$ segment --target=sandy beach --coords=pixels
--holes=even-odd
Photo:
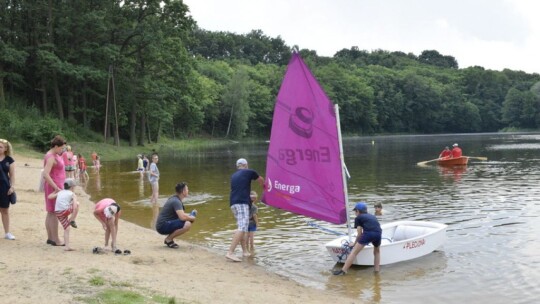
[[[61,246],[56,247],[46,244],[44,200],[43,193],[37,191],[42,164],[42,160],[15,155],[17,204],[10,207],[11,231],[17,239],[13,241],[0,239],[0,279],[3,283],[1,303],[81,303],[107,289],[135,291],[146,296],[174,297],[178,303],[351,303],[355,300],[331,292],[313,289],[267,271],[261,267],[249,262],[231,263],[225,257],[208,249],[178,240],[180,249],[170,249],[163,245],[164,237],[150,230],[122,220],[119,226],[118,247],[123,250],[130,249],[132,255],[92,254],[92,247],[103,246],[104,233],[101,226],[92,214],[94,202],[77,186],[75,190],[79,198],[80,210],[77,220],[78,229],[71,229],[71,247],[77,251],[65,252]]]

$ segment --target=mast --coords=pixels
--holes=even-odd
[[[343,147],[342,142],[342,137],[340,125],[339,107],[338,103],[334,105],[335,111],[338,137],[339,147],[340,158],[341,162],[342,172],[343,185],[344,189],[343,190],[345,198],[344,197],[346,217],[346,221],[348,232],[349,242],[353,241],[352,240],[352,231],[349,216],[348,188],[347,183],[347,178],[351,178],[345,164],[344,157]]]

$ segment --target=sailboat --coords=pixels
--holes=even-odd
[[[271,134],[267,157],[266,178],[266,188],[262,200],[265,204],[298,214],[335,224],[347,224],[348,234],[326,244],[326,248],[336,262],[344,262],[348,252],[346,244],[352,241],[355,236],[351,228],[348,213],[347,171],[344,162],[339,116],[339,106],[333,104],[298,53],[294,52],[291,58],[276,100],[272,124]],[[405,259],[414,258],[410,253],[422,249],[418,256],[429,253],[441,245],[445,238],[446,225],[435,223],[414,221],[387,224],[388,228],[383,225],[383,236],[387,239],[381,246],[381,265]],[[373,265],[373,254],[369,256],[371,262],[366,262],[370,249],[368,244],[357,257],[354,264],[361,265]],[[387,246],[402,248],[406,253],[394,250],[385,250]],[[426,239],[436,239],[436,245]],[[398,241],[396,231],[401,233]],[[408,226],[425,227],[417,229]],[[411,242],[403,245],[402,241]],[[397,229],[401,226],[408,228]],[[416,238],[421,237],[422,241]]]

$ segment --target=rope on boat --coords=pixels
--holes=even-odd
[[[348,245],[350,245],[348,241],[347,240],[343,240],[341,250],[342,248],[341,254],[337,255],[339,262],[343,262],[346,260],[352,249],[353,248]]]
[[[324,227],[321,226],[312,221],[306,223],[308,224],[308,225],[322,230],[326,232],[327,232],[340,236],[347,236],[347,234],[345,233],[334,230]]]

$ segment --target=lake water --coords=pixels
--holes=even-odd
[[[439,251],[415,260],[383,266],[379,275],[374,275],[372,267],[353,267],[347,276],[334,277],[329,271],[336,266],[325,250],[324,244],[336,236],[306,224],[310,219],[259,204],[260,229],[256,234],[256,256],[248,261],[308,286],[320,289],[337,291],[365,303],[535,303],[540,291],[540,166],[540,134],[457,134],[430,136],[396,136],[349,138],[344,141],[345,158],[351,177],[349,184],[350,202],[367,201],[373,213],[373,203],[382,202],[385,213],[380,219],[381,223],[399,220],[424,220],[449,224],[446,243]],[[251,167],[264,176],[267,142],[249,144],[239,143],[225,147],[182,153],[162,151],[160,155],[160,203],[174,193],[174,185],[181,181],[189,182],[190,196],[186,201],[187,209],[198,208],[199,214],[193,229],[182,239],[205,246],[221,255],[225,254],[236,226],[228,202],[230,176],[235,170],[235,160],[241,157],[247,158]],[[107,197],[115,198],[123,207],[123,218],[149,228],[153,213],[149,198],[151,192],[149,183],[136,172],[136,157],[125,161],[106,162],[107,155],[101,155],[105,161],[99,176],[92,172],[86,189],[94,201]],[[433,163],[424,167],[416,166],[417,162],[436,158],[444,146],[458,142],[467,156],[488,157],[488,161],[471,160],[467,167],[456,169],[442,168]],[[346,227],[315,221],[321,227],[346,232]],[[252,187],[262,196],[257,184]],[[163,241],[156,237],[156,244]]]

